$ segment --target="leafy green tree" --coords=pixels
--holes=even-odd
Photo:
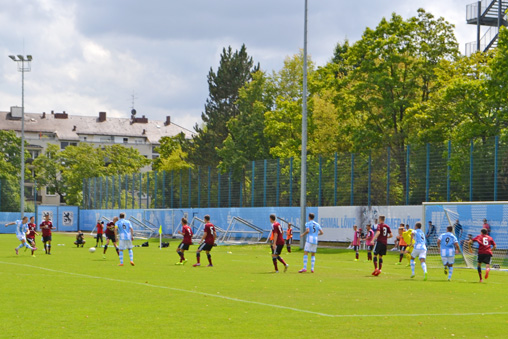
[[[252,74],[258,70],[259,66],[254,67],[253,58],[248,56],[245,44],[239,50],[233,52],[231,46],[227,49],[223,49],[219,66],[216,73],[211,67],[208,75],[209,97],[206,101],[204,112],[202,114],[203,125],[198,127],[197,123],[194,128],[197,134],[193,139],[192,145],[189,150],[185,148],[182,150],[189,153],[189,158],[193,164],[200,165],[216,165],[220,162],[216,152],[216,149],[221,147],[229,132],[227,123],[232,118],[238,116],[239,112],[237,101],[239,97],[239,89],[252,80]]]
[[[4,211],[12,211],[19,210],[20,203],[19,182],[19,176],[21,164],[21,138],[17,137],[14,131],[10,131],[0,130],[0,183],[2,186],[0,192],[0,209]],[[25,151],[25,159],[28,159],[29,153]]]
[[[229,133],[222,146],[217,152],[221,160],[220,164],[220,168],[224,171],[232,169],[235,176],[243,172],[246,164],[250,161],[270,158],[270,143],[264,132],[265,122],[265,112],[269,111],[273,108],[274,102],[274,89],[271,82],[261,70],[253,74],[253,80],[239,90],[239,97],[237,104],[239,110],[239,114],[229,120],[228,125]]]

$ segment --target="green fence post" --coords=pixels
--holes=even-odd
[[[470,201],[473,201],[473,159],[474,143],[472,139],[470,142],[470,174],[469,187],[470,185],[469,195]]]
[[[369,153],[368,164],[368,205],[370,208],[371,204],[371,182],[372,166],[371,155],[372,151],[370,149]]]
[[[266,207],[266,202],[267,184],[267,160],[265,159],[263,163],[264,164],[263,175],[263,207]]]
[[[450,176],[451,168],[450,164],[451,156],[451,140],[448,140],[448,145],[447,164],[447,199],[448,203],[450,201],[451,193]]]
[[[132,173],[132,186],[131,190],[132,200],[132,209],[136,208],[135,207],[135,181],[136,183],[135,177],[135,173]]]
[[[251,207],[254,207],[255,205],[254,201],[255,199],[255,163],[256,162],[252,161],[252,174],[251,191]]]
[[[318,184],[318,206],[322,206],[322,157],[320,154],[319,159],[319,167]]]
[[[352,153],[351,154],[351,181],[350,186],[351,190],[350,195],[350,205],[353,206],[354,204],[354,155],[356,154]]]
[[[94,209],[97,209],[97,177],[94,177],[93,180],[94,193],[93,198],[93,203]]]
[[[409,191],[410,191],[409,187],[410,179],[409,181],[410,171],[410,145],[407,145],[406,167],[406,205],[409,205]]]
[[[122,186],[121,185],[122,179],[120,173],[118,176],[118,208],[120,209],[122,208],[121,201]]]
[[[496,136],[495,139],[495,148],[494,167],[494,201],[497,201],[497,186],[498,178],[497,180],[498,172],[498,160],[499,140],[499,136]]]
[[[209,165],[208,170],[208,206],[210,209],[211,205],[211,168]]]
[[[290,158],[290,163],[289,180],[289,206],[292,207],[292,201],[293,193],[292,195],[293,177],[293,157]]]
[[[188,208],[191,208],[191,181],[192,177],[191,172],[191,168],[189,168],[188,171]]]
[[[106,177],[105,180],[105,192],[106,198],[105,205],[105,209],[108,209],[109,197],[109,177]]]
[[[228,207],[231,207],[231,192],[232,194],[231,189],[232,191],[231,184],[231,169],[228,174]]]
[[[102,209],[102,177],[99,177],[99,209]]]
[[[158,172],[156,171],[154,171],[154,206],[155,210],[157,208],[158,194]]]
[[[391,155],[391,151],[390,147],[387,147],[387,181],[386,200],[386,205],[389,206],[390,204],[390,169]]]
[[[139,173],[139,187],[138,191],[139,203],[139,207],[141,210],[142,206],[142,173]]]
[[[183,191],[182,184],[182,171],[180,168],[179,173],[179,208],[182,208],[182,195]]]
[[[112,197],[111,201],[112,205],[111,204],[111,209],[114,209],[115,201],[116,201],[115,194],[115,177],[113,174],[112,179],[112,186],[111,191],[112,191],[111,193]]]
[[[147,202],[146,207],[147,209],[150,208],[150,204],[149,202],[151,197],[150,194],[150,177],[148,172],[146,172],[147,185],[146,183],[147,192],[146,190]]]
[[[125,178],[125,203],[124,208],[127,209],[128,207],[128,176],[126,173]]]
[[[334,155],[334,206],[337,206],[337,202],[338,196],[337,197],[338,181],[338,159],[337,152],[335,152]]]
[[[200,208],[201,192],[201,169],[199,165],[198,168],[198,197],[197,208]]]
[[[220,207],[221,195],[221,177],[220,170],[218,170],[218,198],[217,207]]]
[[[173,210],[174,206],[174,172],[175,171],[171,170],[170,180],[171,188],[170,199],[171,207]]]
[[[430,145],[428,142],[426,145],[426,186],[425,201],[429,201],[430,180]]]
[[[277,179],[276,188],[276,205],[278,208],[279,204],[280,188],[280,158],[277,158],[277,174],[276,181]]]

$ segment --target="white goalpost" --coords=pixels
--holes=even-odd
[[[489,225],[490,229],[490,235],[496,243],[497,249],[493,251],[492,264],[492,268],[497,269],[508,269],[508,201],[501,201],[497,202],[423,202],[422,225],[427,236],[429,230],[429,220],[435,226],[436,232],[428,240],[427,261],[433,266],[442,266],[440,256],[437,247],[437,237],[441,234],[446,232],[447,226],[453,226],[453,231],[459,242],[460,254],[456,255],[456,266],[461,267],[476,268],[477,262],[477,255],[478,245],[475,243],[470,244],[468,240],[473,238],[480,234],[482,228],[485,223]]]

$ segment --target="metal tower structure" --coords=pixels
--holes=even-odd
[[[481,0],[466,6],[466,18],[467,24],[476,25],[477,27],[477,40],[466,44],[466,55],[468,56],[478,51],[486,52],[488,50],[497,46],[498,34],[501,26],[508,26],[507,16],[506,12],[508,8],[508,1],[496,0]],[[481,26],[485,26],[489,28],[482,35],[481,32]]]

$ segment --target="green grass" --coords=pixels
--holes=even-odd
[[[297,274],[302,264],[302,251],[282,255],[291,266],[287,273],[274,274],[268,246],[218,246],[212,252],[215,268],[194,267],[196,245],[186,254],[189,261],[185,266],[176,266],[176,241],[161,251],[153,241],[148,248],[134,248],[136,266],[119,267],[116,253],[110,248],[104,260],[101,249],[92,254],[87,249],[72,247],[73,235],[54,234],[52,256],[46,255],[39,249],[35,259],[21,249],[19,257],[15,255],[14,248],[18,243],[15,235],[0,235],[0,274],[2,290],[0,317],[2,321],[1,338],[29,336],[38,338],[145,337],[235,338],[240,337],[365,338],[390,338],[505,337],[508,324],[508,273],[493,271],[485,284],[479,284],[476,270],[456,269],[451,283],[447,281],[442,269],[429,269],[429,281],[423,282],[421,268],[417,265],[416,278],[410,279],[410,268],[394,265],[398,257],[392,253],[386,256],[382,274],[378,277],[371,276],[373,264],[364,262],[366,254],[361,252],[361,260],[355,263],[353,251],[319,248],[315,273]],[[89,246],[94,241],[88,236]]]

